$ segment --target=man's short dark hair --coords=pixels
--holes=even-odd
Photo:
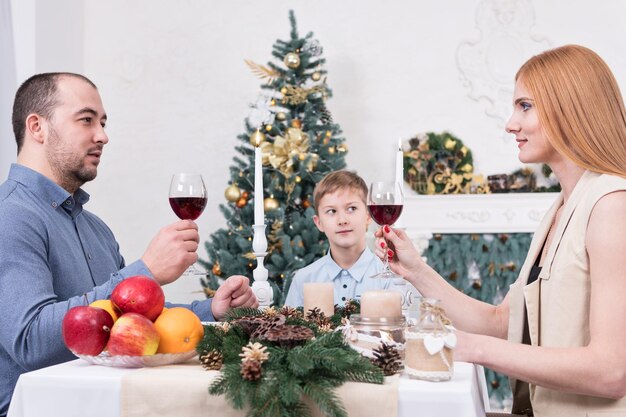
[[[54,72],[37,74],[26,80],[18,89],[15,96],[12,115],[12,121],[13,129],[17,145],[18,155],[24,143],[25,127],[25,121],[28,115],[34,113],[48,119],[52,116],[58,104],[57,89],[58,79],[63,76],[80,78],[96,88],[95,84],[87,78],[79,74],[64,72]]]

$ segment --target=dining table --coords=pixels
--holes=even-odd
[[[12,397],[7,417],[83,417],[196,416],[245,416],[248,410],[237,410],[232,408],[224,396],[211,396],[208,391],[211,382],[220,375],[219,371],[209,371],[204,369],[196,356],[183,363],[153,367],[129,368],[94,365],[79,359],[22,374],[19,378]],[[489,404],[484,372],[481,366],[463,362],[454,362],[454,376],[448,381],[434,382],[411,379],[402,374],[386,377],[383,385],[348,382],[335,390],[350,416],[447,417],[483,417],[489,409]],[[323,415],[313,406],[313,416]]]

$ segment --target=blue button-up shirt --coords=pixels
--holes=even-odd
[[[367,247],[352,267],[348,269],[343,269],[333,260],[330,252],[325,256],[296,272],[292,281],[284,305],[295,307],[303,306],[303,287],[305,283],[334,282],[334,304],[344,305],[346,300],[353,299],[359,300],[363,292],[370,290],[387,289],[392,281],[388,279],[370,278],[382,270],[383,264]]]
[[[0,185],[0,416],[6,414],[14,386],[21,373],[70,360],[76,359],[65,346],[62,337],[61,326],[64,315],[71,307],[88,304],[95,300],[108,298],[116,284],[127,277],[140,274],[152,276],[143,261],[139,260],[126,267],[113,234],[103,221],[83,208],[90,196],[80,189],[73,195],[46,177],[24,166],[13,164],[6,182]],[[209,302],[205,300],[188,306],[203,320],[213,320]]]

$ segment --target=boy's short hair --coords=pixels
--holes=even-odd
[[[324,195],[335,192],[339,189],[352,189],[360,192],[363,202],[366,203],[368,189],[364,180],[355,172],[344,170],[339,170],[330,173],[325,176],[320,183],[316,185],[313,196],[315,213],[318,214],[319,203]]]

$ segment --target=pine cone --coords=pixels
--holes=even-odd
[[[307,314],[306,319],[307,320],[314,323],[319,327],[324,327],[331,324],[330,318],[325,316],[325,315],[320,309],[316,307],[316,308],[309,310]]]
[[[380,368],[385,376],[389,376],[393,375],[399,371],[401,366],[401,358],[399,352],[395,347],[383,342],[382,341],[381,345],[373,350],[373,354],[375,358],[371,360],[373,364]]]
[[[345,302],[344,310],[345,316],[349,317],[350,315],[355,313],[357,312],[359,307],[356,301],[351,299],[350,299]]]
[[[220,370],[223,364],[224,359],[223,354],[216,350],[212,350],[205,353],[200,356],[200,360],[204,368],[208,370]]]
[[[249,381],[255,381],[260,379],[262,375],[262,362],[255,360],[247,360],[241,362],[241,368],[240,373],[243,378]]]
[[[243,361],[257,361],[262,363],[266,361],[269,357],[269,353],[266,351],[267,347],[257,342],[254,343],[250,342],[242,348],[242,353],[239,354]]]
[[[306,320],[315,322],[315,321],[319,320],[320,317],[324,315],[324,314],[318,307],[314,307],[316,308],[311,309],[306,312],[305,313],[305,318]]]
[[[300,318],[304,315],[298,309],[288,306],[284,306],[280,309],[279,313],[287,318]]]

